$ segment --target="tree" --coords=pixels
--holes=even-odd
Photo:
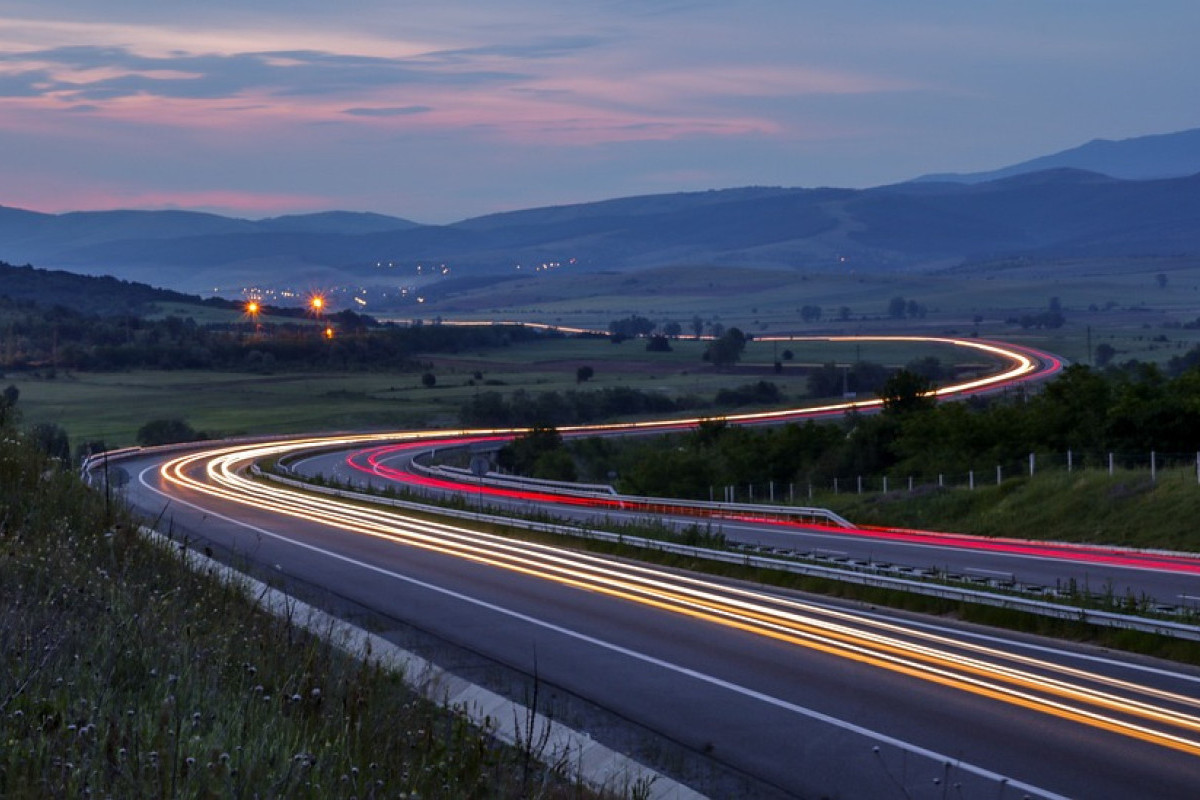
[[[668,337],[677,338],[682,334],[683,327],[679,322],[673,321],[669,321],[662,326],[663,334]]]
[[[502,468],[517,474],[552,480],[576,480],[574,461],[568,452],[564,449],[561,435],[552,427],[535,427],[526,433],[514,439],[497,453],[497,462]]]
[[[591,379],[594,375],[594,369],[588,365],[582,365],[577,368],[576,373],[576,379],[577,383],[582,383]]]
[[[58,459],[64,463],[70,461],[70,449],[68,435],[64,429],[54,423],[39,423],[33,427],[31,433],[32,439],[36,447],[50,457]]]
[[[654,335],[649,338],[646,345],[646,350],[653,352],[669,352],[672,350],[669,339],[663,335]]]
[[[429,388],[433,388],[437,382],[436,376],[431,372],[424,372],[421,377],[421,382],[424,387]]]
[[[899,415],[932,408],[936,402],[931,393],[934,388],[932,381],[926,377],[907,369],[900,369],[895,372],[885,381],[880,393],[883,404],[883,408],[886,413]]]
[[[153,420],[143,425],[136,434],[136,441],[142,446],[153,446],[193,441],[207,438],[201,433],[196,431],[186,422],[177,418]]]
[[[907,308],[907,303],[902,296],[895,296],[889,301],[888,310],[889,317],[896,319],[904,319]]]
[[[703,355],[703,359],[712,363],[719,368],[733,365],[739,360],[745,348],[747,339],[741,330],[735,327],[729,329],[711,342],[706,349]]]
[[[1095,350],[1095,362],[1096,366],[1101,367],[1107,366],[1116,355],[1116,350],[1114,346],[1106,342],[1098,344]]]
[[[8,421],[16,416],[16,404],[20,393],[18,388],[14,385],[10,384],[0,395],[0,425],[7,424]]]
[[[609,330],[611,334],[628,338],[648,335],[656,327],[654,322],[644,317],[637,315],[632,315],[626,318],[610,321]]]

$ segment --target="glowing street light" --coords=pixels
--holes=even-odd
[[[315,315],[320,316],[326,308],[326,300],[323,295],[315,294],[309,298],[309,308]]]
[[[249,300],[245,306],[245,312],[251,316],[257,316],[261,310],[260,304],[255,300]]]
[[[331,340],[334,336],[334,330],[331,326],[327,326],[324,331],[324,337]]]

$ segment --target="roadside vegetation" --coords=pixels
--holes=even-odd
[[[408,690],[399,675],[355,659],[261,610],[241,591],[189,570],[174,550],[150,544],[137,533],[136,522],[15,429],[16,407],[4,398],[0,420],[0,797],[209,797],[368,798],[372,797],[577,798],[594,796],[586,789],[536,761],[537,753],[501,745],[451,710],[425,701]]]
[[[1018,394],[937,405],[922,395],[931,382],[905,369],[893,374],[882,389],[883,413],[768,428],[735,427],[713,417],[693,431],[656,437],[562,439],[544,435],[524,437],[501,453],[501,464],[534,477],[613,483],[624,494],[705,500],[734,498],[829,507],[862,524],[922,527],[1019,538],[1045,538],[1200,551],[1200,540],[1193,523],[1200,508],[1200,424],[1198,351],[1193,351],[1161,368],[1135,362],[1102,370],[1074,365],[1034,395]]]

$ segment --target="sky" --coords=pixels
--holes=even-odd
[[[123,208],[200,210],[248,218],[339,209],[383,213],[426,223],[446,223],[493,212],[636,195],[748,186],[873,187],[933,172],[989,170],[1086,143],[1200,127],[1200,3],[1195,0],[728,0],[350,0],[206,0],[201,4],[151,0],[3,0],[0,4],[0,205],[50,212]]]

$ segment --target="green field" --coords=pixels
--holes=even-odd
[[[611,321],[638,313],[657,323],[677,322],[690,334],[692,320],[738,327],[752,335],[810,334],[913,333],[983,337],[1032,344],[1084,363],[1090,361],[1089,348],[1106,341],[1117,349],[1117,360],[1163,361],[1200,343],[1200,331],[1181,327],[1200,318],[1200,259],[1179,257],[1026,263],[1015,261],[968,265],[934,273],[859,274],[849,262],[841,272],[812,272],[799,265],[792,271],[695,266],[656,269],[633,273],[570,274],[563,271],[507,282],[434,300],[421,308],[424,314],[450,320],[514,320],[605,330]],[[1066,323],[1058,330],[1024,329],[1015,319],[1047,310],[1052,297],[1059,299]],[[905,319],[888,318],[889,300],[899,296],[922,305],[925,316]],[[804,323],[800,311],[807,304],[821,307],[821,320]]]
[[[945,345],[875,343],[751,342],[739,366],[720,372],[701,360],[704,342],[678,340],[670,353],[647,352],[643,340],[629,340],[619,344],[596,338],[553,338],[451,355],[440,354],[423,357],[437,381],[434,387],[423,386],[420,372],[314,372],[279,374],[191,371],[144,371],[113,373],[57,372],[53,378],[17,372],[3,380],[19,389],[24,424],[53,423],[66,430],[73,445],[99,439],[111,447],[134,444],[137,430],[150,419],[179,418],[212,436],[423,427],[452,427],[458,424],[458,409],[480,391],[492,391],[507,395],[520,389],[530,392],[595,391],[618,385],[662,393],[670,397],[697,396],[709,401],[718,390],[761,380],[776,383],[789,403],[806,403],[807,381],[799,365],[832,362],[846,364],[861,359],[896,366],[930,355],[948,364],[986,366],[986,360]],[[777,375],[771,367],[787,348],[795,355]],[[594,378],[577,384],[576,369],[583,364],[593,367]]]

